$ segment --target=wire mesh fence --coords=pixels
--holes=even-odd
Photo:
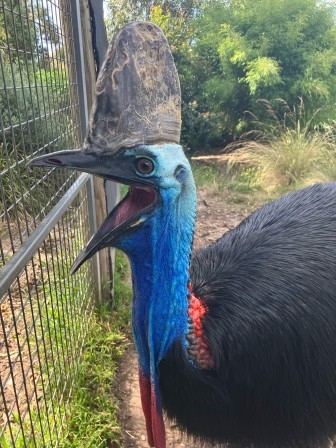
[[[89,325],[94,295],[92,268],[90,262],[77,276],[69,277],[69,270],[76,254],[89,238],[90,230],[86,221],[91,209],[90,179],[87,175],[78,176],[68,171],[29,169],[26,163],[35,156],[56,150],[79,147],[83,130],[78,112],[79,97],[73,27],[74,11],[69,0],[0,0],[0,318],[0,447],[54,447],[59,445],[82,348]]]

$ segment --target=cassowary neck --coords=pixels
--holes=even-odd
[[[193,184],[190,193],[173,201],[168,190],[162,192],[162,206],[158,208],[142,232],[136,245],[136,249],[129,254],[132,268],[133,286],[133,329],[135,341],[139,355],[140,365],[146,375],[150,375],[150,371],[156,370],[159,363],[174,341],[179,338],[184,340],[188,329],[188,272],[192,243],[196,210],[196,199],[195,190]]]

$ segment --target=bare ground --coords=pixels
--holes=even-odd
[[[119,415],[120,423],[123,429],[123,444],[124,448],[148,448],[146,437],[146,433],[140,398],[138,382],[138,371],[136,355],[133,344],[131,344],[128,349],[120,366],[117,381],[118,389],[116,392],[119,402],[120,410]],[[198,249],[211,243],[218,239],[222,234],[238,225],[250,212],[241,204],[238,206],[225,201],[224,197],[231,193],[228,191],[223,192],[223,195],[215,195],[205,188],[198,190],[198,210],[194,244],[194,248]],[[167,443],[167,448],[180,448],[184,447],[203,448],[208,448],[206,444],[189,440],[175,428],[168,420],[166,423]]]

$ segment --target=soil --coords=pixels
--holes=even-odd
[[[136,355],[133,344],[130,345],[121,363],[117,379],[118,389],[116,393],[119,403],[119,419],[123,432],[123,448],[148,448],[143,414],[141,405],[138,381],[138,369]],[[220,195],[216,195],[205,188],[198,190],[198,207],[197,220],[194,238],[194,250],[210,244],[220,237],[225,232],[237,226],[244,218],[250,214],[250,210],[241,204],[235,204],[225,201],[225,195],[231,193],[225,191]],[[178,430],[172,423],[166,420],[167,448],[180,448],[184,447],[203,448],[207,448],[209,445],[203,443],[189,440],[182,434]]]

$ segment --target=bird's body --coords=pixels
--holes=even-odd
[[[121,29],[112,41],[97,82],[97,96],[83,149],[47,154],[33,161],[32,165],[73,168],[129,185],[129,193],[111,212],[74,263],[72,273],[101,248],[113,246],[122,250],[129,256],[132,268],[133,290],[132,326],[139,362],[139,379],[149,445],[156,448],[166,448],[163,410],[191,435],[241,448],[324,448],[336,434],[336,184],[318,185],[285,196],[254,213],[234,230],[226,234],[214,244],[191,255],[196,209],[196,192],[191,168],[180,145],[180,93],[178,77],[167,41],[158,26],[145,22],[133,22]]]
[[[214,368],[209,370],[197,368],[188,361],[180,342],[175,341],[170,352],[160,365],[161,391],[164,406],[169,416],[177,421],[181,427],[192,433],[214,441],[231,442],[234,446],[275,447],[311,447],[326,446],[335,433],[336,423],[336,183],[318,185],[287,195],[255,212],[235,229],[227,233],[212,245],[196,252],[191,261],[190,278],[194,295],[203,301],[207,310],[203,319],[204,334],[214,361]]]

